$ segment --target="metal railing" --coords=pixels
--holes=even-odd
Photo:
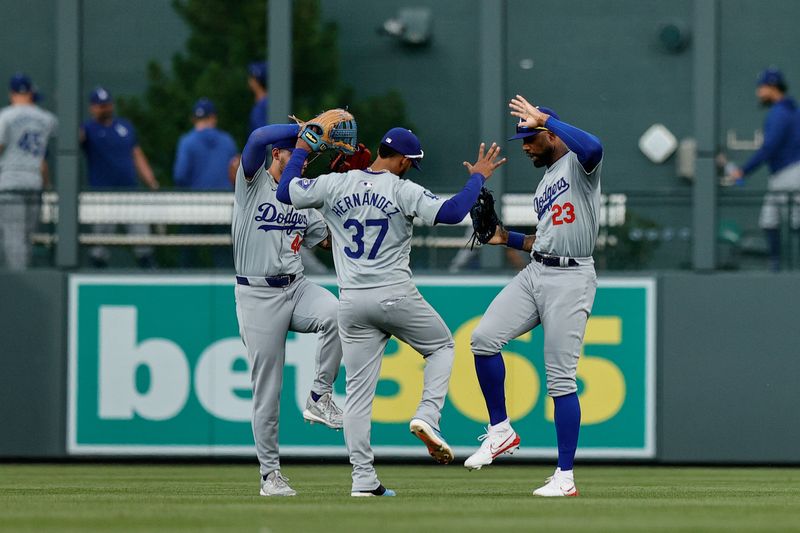
[[[184,247],[211,246],[230,246],[230,233],[188,233],[187,228],[198,225],[225,227],[230,225],[234,194],[225,192],[104,192],[86,191],[79,195],[79,221],[81,228],[78,238],[81,245]],[[654,190],[630,190],[603,194],[601,203],[600,227],[595,254],[598,270],[617,270],[691,269],[692,233],[691,188]],[[758,215],[766,190],[739,190],[721,189],[718,202],[719,228],[718,248],[719,266],[724,269],[766,269],[766,243],[758,224]],[[419,227],[415,230],[413,258],[416,267],[432,270],[449,270],[460,249],[464,248],[472,229],[468,217],[456,226]],[[533,232],[537,222],[531,194],[505,194],[499,202],[504,223],[517,230]],[[790,223],[791,209],[797,209],[797,221],[800,222],[800,194],[796,194],[783,206],[783,268],[800,267],[800,243],[796,237],[798,226]],[[57,194],[50,192],[41,195],[40,230],[32,235],[32,242],[49,247],[56,243],[55,226],[58,221]],[[144,224],[154,227],[154,232],[121,234],[113,231],[96,232],[96,225],[114,225],[119,224]]]

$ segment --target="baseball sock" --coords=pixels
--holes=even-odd
[[[314,402],[317,402],[321,397],[321,395],[313,391],[311,391],[311,397]]]
[[[490,425],[496,425],[507,419],[504,390],[505,370],[505,366],[502,356],[499,352],[490,356],[483,356],[475,355],[475,365],[477,377],[486,403],[490,418]]]
[[[574,459],[577,447],[580,425],[580,420],[581,416],[580,405],[577,393],[573,393],[567,395],[553,398],[554,404],[554,415],[558,446],[558,467],[563,471],[571,471],[573,468]]]

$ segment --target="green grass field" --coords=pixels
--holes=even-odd
[[[266,532],[447,531],[482,531],[499,532],[540,530],[565,531],[642,531],[665,530],[706,531],[800,530],[800,469],[638,467],[599,466],[579,467],[576,480],[582,495],[578,498],[538,499],[529,494],[551,471],[551,467],[498,465],[471,473],[459,466],[378,466],[382,482],[398,492],[398,498],[350,499],[348,466],[285,466],[283,471],[299,494],[293,498],[259,498],[257,467],[234,465],[133,465],[0,465],[0,531],[33,530],[113,531],[214,530]]]

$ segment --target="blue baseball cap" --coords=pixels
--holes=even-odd
[[[204,97],[199,99],[194,105],[193,110],[193,116],[199,119],[206,118],[212,115],[216,115],[216,109],[213,103],[210,99]]]
[[[11,92],[18,93],[30,93],[32,90],[32,83],[30,78],[24,73],[18,72],[13,75],[10,79],[9,86]]]
[[[297,136],[292,136],[286,138],[275,141],[272,145],[273,148],[293,150],[295,148],[297,140]]]
[[[248,65],[248,75],[256,79],[265,87],[267,86],[268,76],[268,62],[264,61],[258,61],[252,62]]]
[[[783,73],[778,68],[770,67],[761,72],[758,76],[756,85],[759,86],[765,85],[778,87],[787,85]]]
[[[89,98],[91,104],[104,104],[109,103],[113,100],[110,92],[104,88],[99,86],[91,91]]]
[[[382,138],[381,144],[390,148],[411,160],[414,168],[421,171],[421,166],[419,162],[424,156],[424,151],[422,150],[420,142],[416,135],[410,129],[396,127],[389,130]]]
[[[516,127],[516,134],[507,140],[525,139],[523,138],[535,136],[543,131],[549,131],[544,127],[532,128],[521,124],[522,120],[521,118]],[[555,111],[549,108],[542,106],[536,106],[540,111],[556,119],[560,119]]]

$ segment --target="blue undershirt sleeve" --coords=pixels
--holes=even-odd
[[[603,148],[599,139],[595,136],[578,128],[554,118],[550,117],[545,123],[545,127],[561,138],[567,147],[572,151],[576,153],[578,160],[585,171],[589,173],[593,171],[601,161],[603,154]]]
[[[300,148],[295,148],[280,178],[279,184],[276,193],[276,197],[281,203],[292,205],[289,189],[291,182],[302,174],[303,165],[310,152]]]
[[[276,124],[262,127],[255,130],[251,133],[245,146],[242,152],[242,157],[241,161],[245,177],[252,178],[264,163],[266,159],[266,152],[267,146],[279,140],[297,136],[299,132],[299,126],[295,124]]]
[[[461,191],[443,203],[438,212],[435,219],[435,224],[441,223],[446,224],[457,224],[462,221],[476,201],[482,187],[486,180],[482,174],[478,173],[473,173]]]

